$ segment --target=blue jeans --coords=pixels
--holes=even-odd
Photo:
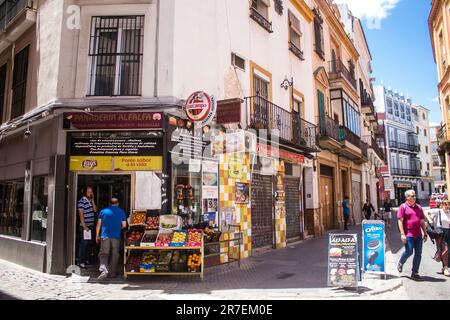
[[[80,239],[78,257],[78,264],[84,263],[88,262],[89,255],[92,244],[95,238],[94,231],[94,226],[89,226],[91,233],[92,240],[84,240],[83,234],[84,230],[81,226],[80,229]]]
[[[400,261],[401,264],[403,265],[407,260],[413,253],[414,250],[413,266],[412,271],[414,273],[418,273],[420,265],[422,252],[423,242],[423,238],[421,237],[407,237],[407,241],[405,245],[405,251],[402,255]]]

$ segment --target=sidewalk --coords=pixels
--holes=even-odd
[[[206,270],[204,282],[197,278],[175,277],[134,277],[126,282],[122,280],[108,281],[100,283],[95,279],[90,279],[87,283],[67,277],[43,274],[0,260],[0,300],[2,295],[23,299],[124,299],[128,300],[151,299],[185,300],[222,299],[236,300],[247,299],[378,299],[393,295],[400,299],[404,297],[401,291],[402,283],[397,272],[394,259],[389,250],[387,254],[387,280],[382,279],[379,275],[365,275],[358,289],[327,288],[327,259],[328,235],[319,238],[288,245],[286,249],[275,250],[267,249],[256,251],[251,258],[242,260],[240,270],[237,264],[225,265]],[[359,225],[351,231],[361,233]]]

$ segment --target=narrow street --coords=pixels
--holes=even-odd
[[[441,272],[441,263],[438,263],[432,259],[436,251],[435,245],[429,240],[424,245],[420,270],[420,274],[424,280],[421,282],[414,281],[410,278],[413,256],[409,258],[403,269],[401,277],[405,291],[409,299],[416,300],[426,299],[428,300],[443,299],[450,300],[450,278],[444,276]],[[401,242],[396,220],[395,218],[390,229],[387,229],[387,242],[388,240],[392,252],[396,259],[396,264],[403,253],[404,248]]]

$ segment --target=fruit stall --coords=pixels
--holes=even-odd
[[[131,276],[199,276],[203,281],[204,273],[204,252],[203,229],[182,229],[182,220],[180,216],[172,215],[153,216],[149,213],[143,212],[134,212],[130,218],[130,225],[128,230],[125,235],[124,274],[125,279]]]

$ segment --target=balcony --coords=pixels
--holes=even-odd
[[[357,88],[357,82],[354,75],[347,68],[341,60],[332,60],[334,61],[330,61],[329,76],[330,81],[341,81],[339,80],[345,79],[356,92]]]
[[[386,158],[384,150],[381,149],[376,140],[372,137],[371,138],[371,147],[377,155],[382,161],[385,161]]]
[[[364,163],[368,161],[368,145],[360,140],[362,139],[356,135],[347,128],[345,127],[340,127],[339,132],[339,140],[344,146],[339,153],[343,156],[353,161],[358,164]]]
[[[339,139],[339,124],[329,117],[325,115],[319,117],[319,146],[324,149],[332,151],[337,151],[341,149],[342,145]]]
[[[436,133],[438,141],[438,153],[441,154],[445,154],[445,151],[450,151],[450,132],[449,127],[445,124],[438,129]]]
[[[412,169],[405,169],[395,168],[391,168],[391,173],[392,175],[403,176],[419,177],[421,176],[421,172],[420,170]]]
[[[298,48],[294,43],[290,42],[289,43],[289,50],[302,61],[304,61],[304,55],[303,51]]]
[[[313,124],[301,118],[298,114],[292,113],[282,108],[259,96],[245,97],[247,107],[247,111],[250,107],[250,118],[249,127],[253,129],[267,129],[269,134],[275,134],[272,130],[278,130],[278,137],[284,142],[300,148],[308,152],[318,152],[317,137],[317,127]]]
[[[377,121],[376,113],[372,98],[370,96],[365,90],[364,93],[362,97],[361,98],[361,110],[363,114],[365,114],[369,121],[373,121],[371,122]]]
[[[389,145],[391,148],[395,148],[401,150],[417,153],[420,152],[420,146],[415,144],[408,144],[396,141],[391,141],[390,140]]]
[[[262,27],[267,31],[270,33],[273,33],[272,26],[272,22],[270,22],[253,7],[250,7],[250,17]]]
[[[36,23],[37,16],[36,12],[33,8],[33,1],[29,0],[6,0],[0,4],[0,28],[2,33],[0,37],[0,51],[5,50],[13,42],[19,39],[25,32],[29,28]]]

